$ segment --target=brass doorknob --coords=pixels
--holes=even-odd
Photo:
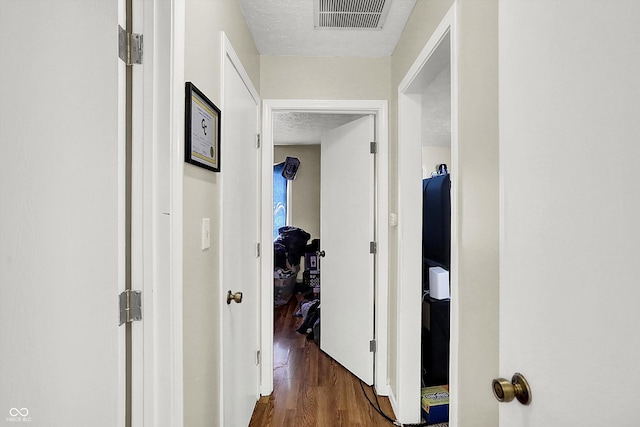
[[[227,304],[229,304],[232,302],[230,301],[235,301],[237,303],[241,303],[242,301],[243,296],[242,292],[238,292],[234,293],[233,294],[231,290],[229,290],[227,296]]]
[[[515,373],[512,378],[511,382],[503,378],[494,379],[492,383],[493,391],[494,395],[499,402],[509,402],[516,398],[521,404],[528,405],[531,401],[531,390],[527,381],[523,375],[519,373]]]

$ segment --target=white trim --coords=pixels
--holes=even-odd
[[[398,373],[396,393],[392,402],[397,418],[404,423],[420,422],[420,382],[421,302],[422,287],[421,282],[421,234],[414,231],[422,229],[421,182],[422,177],[420,128],[421,118],[421,95],[408,93],[411,85],[445,37],[449,34],[451,47],[451,178],[452,183],[451,266],[451,295],[450,379],[451,389],[450,423],[453,427],[457,425],[458,329],[458,225],[456,220],[458,209],[458,133],[458,85],[457,77],[458,73],[456,27],[456,4],[454,3],[418,56],[398,87],[398,271],[397,312],[403,314],[398,316],[397,331],[398,356],[396,369]]]
[[[270,100],[263,100],[263,112],[261,150],[262,151],[261,216],[262,221],[261,228],[261,280],[260,335],[261,339],[260,394],[264,396],[272,394],[273,389],[273,332],[273,303],[274,299],[273,286],[273,251],[269,249],[273,241],[273,158],[274,154],[273,141],[273,113]],[[270,177],[267,177],[266,171],[270,171]]]
[[[169,130],[170,168],[170,222],[171,278],[169,300],[169,340],[167,344],[169,349],[168,372],[170,390],[167,393],[169,406],[167,416],[160,416],[160,407],[156,408],[157,422],[166,422],[166,427],[182,427],[184,422],[183,335],[183,193],[184,167],[184,110],[185,26],[185,5],[183,0],[172,0],[170,6],[170,21],[169,40],[171,53],[169,60],[170,73],[169,80],[171,94],[169,104],[171,109]],[[160,375],[161,371],[155,374]]]
[[[459,376],[460,309],[459,307],[461,291],[459,285],[460,264],[459,259],[459,224],[458,220],[460,211],[459,200],[459,123],[458,107],[459,95],[459,84],[458,80],[459,72],[457,15],[456,2],[451,9],[450,39],[451,51],[451,163],[453,170],[451,188],[451,267],[450,282],[452,299],[450,305],[450,366],[449,371],[450,397],[449,422],[451,427],[457,427],[459,417],[458,390],[460,389]]]
[[[222,60],[224,60],[227,55],[232,63],[233,64],[241,78],[257,105],[259,105],[260,100],[260,96],[253,83],[241,62],[239,57],[231,44],[224,31],[221,32]],[[221,102],[224,102],[224,97],[221,95]],[[220,90],[224,90],[223,86]],[[260,129],[256,129],[257,132]]]
[[[163,427],[182,427],[184,422],[183,407],[183,196],[184,152],[183,145],[184,123],[184,1],[172,0],[168,2],[144,2],[145,18],[144,34],[145,40],[145,104],[146,121],[144,139],[147,170],[145,195],[151,198],[145,215],[147,238],[151,245],[151,250],[145,254],[145,262],[152,264],[145,268],[143,320],[145,339],[144,426]]]
[[[142,143],[134,145],[134,225],[134,259],[139,261],[142,268],[135,269],[133,285],[143,291],[143,321],[134,323],[134,357],[133,426],[181,427],[183,423],[183,299],[182,288],[183,244],[182,240],[183,216],[184,49],[184,2],[177,0],[169,2],[134,1],[134,32],[143,33],[145,38],[145,53],[144,64],[133,67],[134,79],[134,140]]]
[[[261,349],[262,358],[260,394],[265,395],[272,394],[273,387],[273,250],[268,250],[273,240],[273,220],[272,216],[273,198],[273,112],[294,111],[357,114],[374,114],[376,118],[376,134],[378,141],[377,168],[377,225],[378,253],[376,277],[377,282],[375,332],[377,341],[375,386],[380,396],[389,394],[388,376],[388,309],[388,294],[389,257],[388,202],[388,102],[384,100],[263,100],[262,162],[262,231],[261,244],[263,249],[262,264]]]
[[[390,404],[393,410],[395,415],[396,415],[396,419],[398,419],[397,416],[396,409],[398,406],[397,400],[394,393],[393,392],[393,388],[391,387],[389,387],[389,392],[387,397],[388,397]]]
[[[131,323],[132,344],[131,353],[132,360],[131,365],[132,386],[131,407],[132,426],[143,426],[144,418],[145,400],[153,393],[145,392],[145,382],[150,382],[154,379],[146,374],[148,369],[153,366],[152,353],[145,355],[148,345],[153,345],[154,337],[149,333],[154,322],[153,305],[148,297],[153,294],[153,262],[149,255],[155,251],[152,240],[153,230],[153,216],[151,211],[152,191],[144,191],[148,185],[152,185],[152,171],[151,166],[152,159],[149,148],[151,142],[147,129],[152,123],[151,112],[145,96],[148,90],[147,86],[152,82],[152,77],[148,71],[151,67],[142,65],[131,68],[132,80],[132,107],[131,188],[131,289],[142,291],[145,321]],[[142,33],[145,19],[142,1],[132,0],[132,33]],[[149,36],[153,36],[152,29]]]
[[[260,96],[224,31],[220,32],[221,43],[220,83],[221,85],[220,107],[222,111],[225,112],[225,84],[226,80],[225,69],[225,64],[228,56],[230,62],[233,66],[256,104],[256,134],[259,133],[260,125]],[[220,407],[218,424],[223,426],[225,421],[225,399],[223,374],[225,367],[224,348],[224,344],[223,340],[224,336],[224,321],[223,317],[226,306],[226,298],[220,298],[218,325],[221,342],[219,349],[219,369],[220,375],[219,396],[219,403]],[[223,248],[219,247],[218,253],[220,254],[219,267],[219,283],[224,283],[224,277],[223,273],[225,266],[222,258]],[[221,174],[219,179],[220,185],[220,199],[224,205],[224,180],[225,175]],[[223,230],[224,208],[220,209],[219,228]],[[225,116],[223,112],[221,126],[224,139],[225,120]],[[256,384],[256,401],[259,396],[259,384]],[[258,314],[257,318],[260,319],[259,308],[257,305],[254,310]],[[260,168],[260,160],[258,155],[256,168]],[[258,229],[260,229],[260,218],[256,218]],[[259,180],[261,175],[258,171],[257,175]],[[254,349],[260,345],[257,341]],[[217,244],[222,245],[222,238]],[[260,190],[260,185],[258,182],[258,193]],[[256,239],[261,238],[256,235]],[[259,327],[256,323],[255,328]]]
[[[126,71],[126,66],[122,61],[118,61],[118,173],[118,290],[118,294],[125,290],[126,282],[125,250],[126,240],[125,233],[126,211],[126,171]],[[118,327],[118,406],[117,410],[118,418],[118,426],[125,426],[126,420],[126,377],[127,373],[126,360],[126,333],[124,327]],[[126,3],[121,0],[118,3],[118,24],[124,28],[126,21]]]
[[[293,197],[293,193],[292,189],[294,181],[290,181],[288,180],[286,181],[287,185],[287,205],[286,214],[285,225],[292,225]]]

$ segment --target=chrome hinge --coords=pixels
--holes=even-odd
[[[256,256],[258,259],[261,255],[261,247],[260,243],[257,243],[256,246]]]
[[[125,290],[119,296],[119,325],[130,322],[142,320],[142,302],[141,291]]]
[[[377,152],[377,142],[373,141],[371,141],[370,144],[370,153],[372,154],[376,154]]]
[[[372,241],[370,243],[370,253],[372,254],[376,254],[377,252],[377,246],[376,242]]]
[[[256,134],[256,148],[260,148],[261,144],[261,136],[260,134]]]
[[[261,352],[259,349],[256,354],[256,365],[260,365],[261,361]]]
[[[375,353],[377,350],[377,344],[376,340],[371,340],[370,343],[370,352]]]
[[[143,34],[129,33],[119,25],[118,28],[119,56],[122,61],[129,66],[136,64],[142,64],[143,50]]]

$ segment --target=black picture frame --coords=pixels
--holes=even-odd
[[[216,172],[220,172],[221,164],[221,110],[211,101],[191,82],[186,82],[185,89],[185,162]]]

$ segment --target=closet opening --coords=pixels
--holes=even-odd
[[[422,310],[421,335],[421,409],[423,418],[430,423],[449,422],[448,400],[450,379],[450,283],[451,261],[451,182],[449,170],[451,163],[451,81],[450,38],[448,34],[435,50],[412,88],[419,93],[421,109],[420,119],[422,131],[420,136],[422,167]]]
[[[399,349],[399,362],[412,367],[413,378],[407,376],[401,388],[404,396],[413,396],[408,408],[419,408],[419,412],[412,409],[401,416],[411,421],[421,418],[430,424],[449,423],[449,386],[455,387],[457,378],[457,354],[455,321],[458,309],[456,223],[451,221],[457,211],[457,104],[456,67],[452,26],[454,13],[450,11],[420,54],[399,86],[398,151],[399,213],[399,279],[401,283],[409,284],[411,291],[399,301],[398,311],[410,310],[419,303],[422,315],[420,319],[408,318],[399,320],[403,333],[417,341],[419,346],[414,345],[409,341]],[[421,230],[418,236],[409,235],[407,230]]]

